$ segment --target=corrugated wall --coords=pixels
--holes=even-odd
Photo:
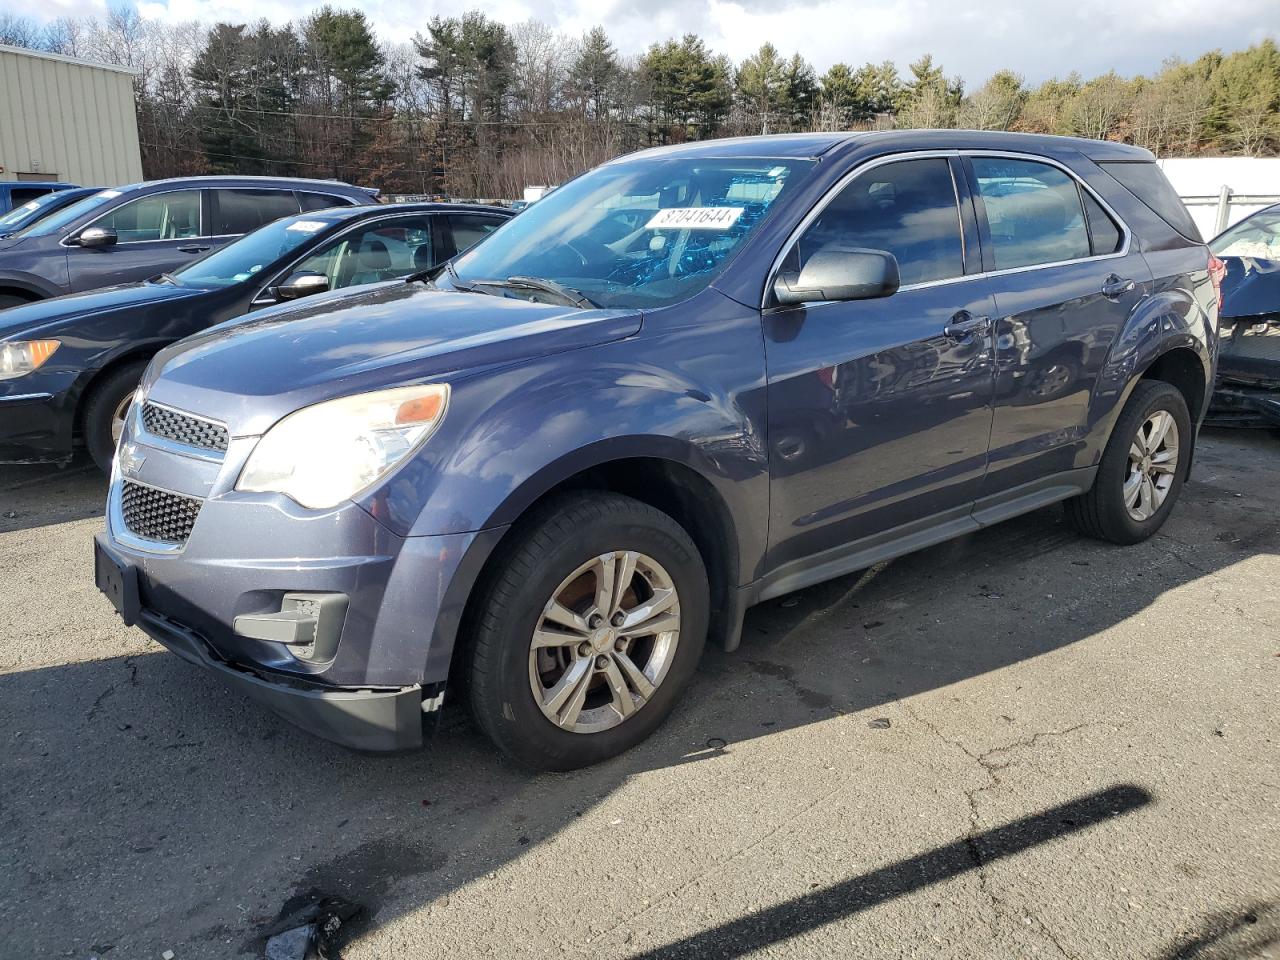
[[[19,174],[39,173],[49,178],[93,186],[114,186],[143,180],[131,73],[125,71],[0,46],[0,172],[0,180],[17,180]]]

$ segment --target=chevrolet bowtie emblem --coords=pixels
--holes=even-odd
[[[141,453],[135,443],[125,443],[120,446],[117,455],[117,461],[121,474],[125,476],[136,476],[146,459],[145,454]]]

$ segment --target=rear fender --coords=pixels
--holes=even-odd
[[[1207,407],[1208,393],[1212,388],[1216,346],[1213,332],[1214,314],[1205,307],[1197,291],[1172,281],[1157,281],[1153,294],[1140,301],[1114,342],[1102,367],[1091,397],[1088,424],[1088,449],[1091,453],[1090,465],[1098,463],[1115,422],[1137,383],[1160,357],[1176,348],[1190,350],[1199,360],[1204,374],[1205,392],[1199,405],[1201,415]],[[1206,272],[1203,283],[1209,283]]]

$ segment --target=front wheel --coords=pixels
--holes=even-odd
[[[1083,534],[1121,544],[1134,544],[1151,536],[1162,526],[1172,509],[1188,472],[1193,435],[1190,417],[1184,397],[1178,389],[1163,381],[1145,380],[1138,383],[1117,420],[1102,456],[1092,490],[1065,503],[1066,518]]]
[[[112,370],[92,385],[82,408],[82,427],[85,443],[95,463],[105,473],[109,473],[116,448],[131,401],[146,367],[146,360],[127,363]]]
[[[498,746],[521,764],[537,769],[568,770],[599,762],[627,750],[650,735],[670,713],[702,654],[707,629],[708,583],[702,559],[686,531],[667,514],[628,497],[593,492],[567,496],[544,507],[520,529],[479,598],[473,619],[469,680],[472,706],[479,724]]]

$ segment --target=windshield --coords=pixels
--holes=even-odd
[[[1280,260],[1280,209],[1262,211],[1228,229],[1212,241],[1209,246],[1214,255]]]
[[[672,158],[640,159],[605,165],[553,192],[506,223],[480,245],[454,262],[457,286],[521,277],[548,280],[580,293],[600,307],[653,308],[681,301],[711,284],[778,200],[810,171],[813,161],[764,159]],[[503,295],[537,297],[543,293],[527,286],[501,288]]]
[[[56,202],[60,199],[55,192],[41,196],[11,210],[0,219],[0,233],[9,232],[28,220],[34,213],[44,207]]]
[[[106,190],[87,197],[41,220],[18,234],[24,237],[45,236],[58,232],[67,225],[75,221],[85,214],[120,196],[120,191]]]
[[[334,224],[331,220],[309,218],[304,215],[277,220],[189,264],[171,275],[170,279],[181,284],[202,287],[225,287],[248,279]]]

